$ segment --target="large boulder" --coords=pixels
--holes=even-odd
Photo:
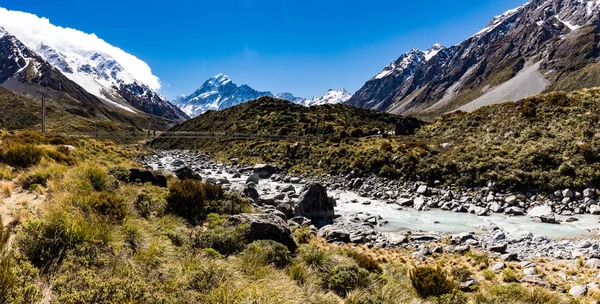
[[[328,197],[326,189],[324,186],[318,183],[309,183],[303,188],[299,197],[297,205],[295,207],[295,212],[296,216],[303,216],[310,219],[315,222],[322,222],[328,220],[334,216],[334,201]]]
[[[257,189],[253,187],[244,187],[243,192],[243,193],[246,197],[251,199],[256,203],[258,203],[260,198],[260,195]]]
[[[280,170],[279,168],[271,165],[265,164],[256,164],[252,169],[254,174],[258,175],[260,178],[265,179],[269,178]]]
[[[557,223],[554,212],[552,211],[552,207],[550,206],[544,205],[546,206],[538,206],[533,208],[528,211],[527,216],[530,218],[536,218],[540,219],[543,223],[553,223],[553,224]]]
[[[183,180],[195,180],[202,181],[202,177],[197,173],[193,171],[190,167],[186,166],[183,166],[179,168],[174,170],[173,172],[177,177],[178,179]]]
[[[288,225],[282,218],[274,214],[238,214],[230,217],[226,223],[226,225],[236,226],[243,225],[247,225],[245,236],[248,242],[252,242],[258,240],[272,240],[280,243],[286,246],[291,252],[296,252],[297,246]]]
[[[329,242],[336,242],[349,243],[350,241],[350,233],[345,229],[340,227],[332,226],[334,225],[329,225],[323,227],[319,230],[317,235],[320,237],[324,238]]]
[[[130,171],[129,181],[133,183],[137,182],[142,183],[150,183],[156,186],[166,188],[167,186],[167,178],[163,175],[155,174],[151,171],[143,170],[132,168]]]

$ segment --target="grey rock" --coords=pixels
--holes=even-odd
[[[524,214],[524,210],[522,208],[518,207],[508,207],[504,212],[505,214],[510,215],[519,216]]]
[[[600,259],[596,258],[592,258],[592,259],[587,260],[585,264],[587,268],[592,269],[600,269]]]
[[[230,217],[224,225],[231,226],[246,225],[246,230],[245,237],[250,242],[257,240],[272,240],[280,243],[286,246],[292,252],[296,252],[297,246],[288,225],[283,219],[276,215],[272,214],[238,214]]]
[[[544,223],[557,223],[556,221],[554,211],[553,213],[552,208],[553,207],[545,205],[547,206],[538,206],[531,209],[529,211],[527,214],[528,217],[533,218],[538,218]]]
[[[586,285],[579,285],[573,287],[569,290],[569,294],[575,298],[581,297],[587,295],[588,290],[588,286]]]
[[[600,206],[598,205],[593,205],[589,206],[590,215],[591,214],[596,215],[599,215],[600,213]]]
[[[258,185],[260,181],[260,179],[259,175],[254,174],[252,175],[246,180],[246,184],[251,183],[255,183],[253,184]]]
[[[298,203],[295,208],[295,214],[298,216],[304,216],[314,221],[324,221],[328,220],[334,216],[334,201],[328,197],[327,192],[324,186],[318,183],[311,183],[306,185],[305,185],[299,196]]]
[[[320,237],[324,238],[329,242],[338,242],[349,243],[350,241],[350,233],[345,229],[331,225],[330,225],[322,227],[319,231],[317,235]]]
[[[509,253],[501,255],[501,260],[505,262],[516,261],[518,260],[518,254],[514,253]]]
[[[506,252],[507,248],[507,244],[505,243],[501,243],[497,244],[494,244],[489,246],[488,249],[489,251],[503,254]]]
[[[417,194],[424,195],[428,194],[429,189],[428,188],[426,185],[422,185],[420,186],[419,186],[416,192]]]
[[[174,170],[173,173],[176,175],[178,179],[183,180],[194,180],[201,181],[202,177],[191,169],[191,168],[187,166],[183,166],[179,168]]]
[[[497,262],[493,264],[491,270],[496,272],[502,270],[506,268],[506,264],[502,262]]]
[[[527,283],[541,286],[549,289],[553,289],[556,287],[555,286],[542,279],[541,276],[537,275],[530,275],[532,276],[527,276],[523,277],[520,281],[522,283]]]

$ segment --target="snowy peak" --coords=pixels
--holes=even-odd
[[[212,77],[204,84],[209,86],[218,87],[223,86],[227,84],[232,82],[228,76],[223,74],[219,74],[217,75]]]
[[[346,89],[342,88],[343,89],[335,90],[331,89],[327,91],[324,95],[318,96],[306,101],[304,104],[307,106],[313,106],[327,104],[336,104],[343,103],[350,99],[352,95]]]
[[[258,91],[245,84],[240,86],[236,85],[229,77],[223,74],[219,74],[210,78],[197,90],[192,94],[188,96],[180,96],[173,100],[174,104],[191,117],[195,117],[209,110],[221,110],[262,97],[275,97],[279,99],[287,100],[294,103],[306,106],[320,105],[329,103],[332,104],[342,103],[348,100],[352,95],[344,89],[336,90],[331,89],[323,95],[308,99],[296,96],[289,92],[285,92],[274,95],[269,91]]]
[[[417,49],[413,49],[402,55],[395,61],[385,67],[383,71],[377,75],[372,79],[381,79],[392,76],[397,77],[403,77],[405,79],[411,76],[416,68],[421,64],[429,61],[439,53],[447,48],[437,43],[425,51]]]

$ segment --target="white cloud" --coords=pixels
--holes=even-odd
[[[0,7],[0,26],[16,37],[28,47],[35,50],[42,42],[64,53],[98,52],[107,54],[113,58],[127,71],[137,80],[147,85],[154,90],[158,90],[161,86],[159,78],[152,74],[151,68],[143,61],[132,55],[118,48],[111,45],[98,37],[94,34],[88,34],[75,29],[61,27],[51,24],[49,19],[39,17],[33,14],[16,11],[11,11]]]

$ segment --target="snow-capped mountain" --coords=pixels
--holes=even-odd
[[[533,0],[521,6],[494,17],[483,29],[459,44],[445,48],[437,44],[427,51],[411,50],[389,65],[371,79],[348,100],[347,104],[400,114],[419,114],[430,117],[458,109],[469,111],[485,105],[511,100],[516,100],[546,91],[579,89],[587,87],[600,86],[600,82],[594,77],[600,57],[600,34],[600,0]]]
[[[246,85],[238,86],[230,80],[227,75],[219,74],[207,80],[198,90],[192,94],[184,98],[180,97],[172,102],[192,118],[210,110],[221,110],[252,100],[265,96],[273,97],[272,92],[261,92],[253,89]]]
[[[331,89],[327,91],[324,95],[318,96],[311,99],[304,100],[301,102],[295,102],[301,104],[307,106],[314,106],[326,104],[337,104],[346,102],[347,100],[351,98],[352,94],[347,91],[346,89],[342,88],[343,89],[335,90]],[[293,100],[289,100],[293,102]]]
[[[209,110],[221,110],[262,97],[274,97],[290,101],[301,105],[308,106],[320,105],[328,103],[332,104],[345,102],[350,98],[351,94],[344,89],[336,90],[329,90],[326,94],[309,99],[295,96],[289,92],[274,94],[269,91],[258,91],[246,85],[237,86],[229,77],[223,74],[219,74],[207,80],[198,90],[188,96],[182,95],[171,102],[178,107],[191,117],[195,117]]]
[[[92,94],[113,106],[133,113],[137,110],[178,121],[186,120],[187,116],[155,91],[161,86],[158,78],[152,74],[147,64],[133,56],[111,45],[95,36],[71,29],[54,26],[47,20],[28,13],[12,11],[0,8],[0,26],[17,39],[30,50],[34,52],[88,92]]]

